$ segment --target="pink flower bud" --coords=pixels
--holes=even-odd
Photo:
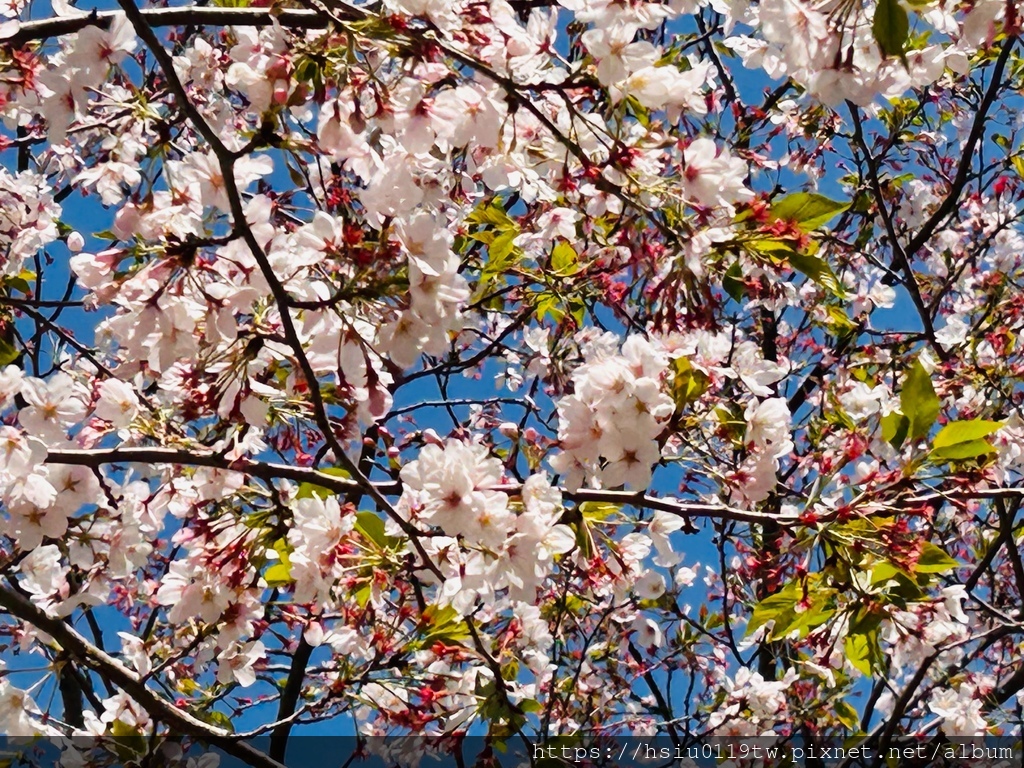
[[[323,626],[318,622],[313,621],[309,623],[305,629],[303,636],[307,644],[315,648],[322,644],[325,636]]]

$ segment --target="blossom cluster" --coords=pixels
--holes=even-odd
[[[452,750],[478,731],[496,751],[515,737],[687,733],[844,741],[883,717],[871,741],[1016,731],[1023,582],[1018,517],[1024,479],[1024,421],[1021,417],[1024,163],[1018,97],[1020,9],[1012,3],[641,0],[386,0],[382,3],[195,5],[93,12],[54,0],[49,21],[13,0],[0,12],[0,368],[0,598],[6,617],[0,645],[0,725],[10,733],[109,737],[122,763],[171,755],[184,732],[252,759],[223,725],[243,718],[280,747],[290,732],[344,715],[365,735],[427,734],[429,746]],[[15,674],[54,684],[21,688]]]
[[[637,490],[648,488],[653,469],[662,456],[658,440],[675,408],[672,399],[665,391],[669,362],[668,354],[654,343],[639,335],[629,337],[618,351],[616,338],[600,337],[585,350],[585,362],[572,373],[573,393],[558,400],[560,452],[551,459],[552,467],[562,475],[568,488],[575,489],[587,481],[598,487],[612,488],[624,486]]]
[[[520,511],[510,509],[508,494],[501,488],[506,484],[501,460],[490,456],[486,446],[451,439],[443,445],[426,445],[415,460],[403,466],[401,474],[405,489],[398,508],[409,520],[439,527],[445,536],[430,538],[427,551],[445,579],[440,589],[444,604],[451,604],[464,615],[473,609],[479,597],[490,598],[506,587],[514,600],[531,604],[537,600],[537,590],[555,567],[555,557],[574,549],[576,539],[571,529],[559,522],[562,512],[561,493],[544,474],[532,474],[522,486]]]

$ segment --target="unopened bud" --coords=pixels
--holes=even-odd
[[[319,646],[323,643],[325,635],[323,627],[319,622],[314,621],[309,623],[304,631],[303,636],[307,644],[315,648]]]

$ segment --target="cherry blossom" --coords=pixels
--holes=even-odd
[[[885,749],[995,734],[1019,738],[1021,611],[1022,394],[1024,123],[1019,114],[1021,9],[995,0],[953,4],[581,0],[411,0],[203,4],[29,5],[13,0],[0,7],[0,463],[0,716],[9,735],[90,738],[63,755],[75,768],[151,760],[208,768],[207,746],[257,768],[290,765],[294,737],[311,732],[366,736],[366,748],[399,765],[458,750],[473,764],[546,740],[588,747],[635,735],[694,745],[714,736]]]

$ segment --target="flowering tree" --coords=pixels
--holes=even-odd
[[[660,735],[683,747],[710,736],[765,736],[782,745],[862,744],[880,751],[914,741],[1015,733],[1021,721],[1024,566],[1022,562],[1024,306],[1021,8],[1012,0],[759,0],[439,0],[220,2],[95,10],[10,0],[0,8],[0,149],[0,445],[1,728],[11,736],[89,736],[123,762],[200,742],[258,767],[282,764],[290,737],[312,724],[366,736],[417,734],[419,746],[458,752],[466,734],[482,735],[485,751],[535,743],[587,744],[625,735]]]

